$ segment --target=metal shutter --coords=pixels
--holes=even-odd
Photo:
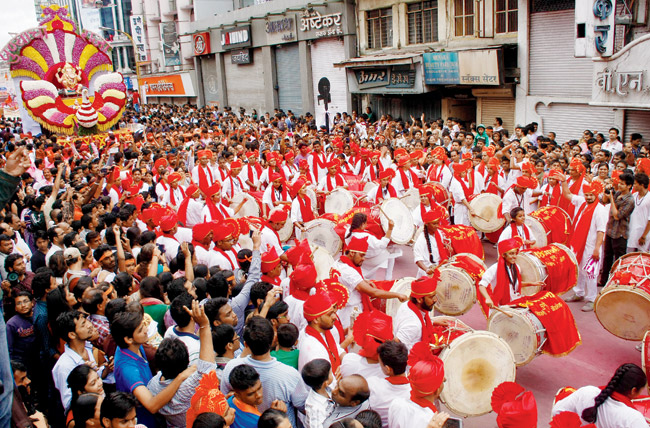
[[[614,124],[614,110],[607,107],[595,107],[583,104],[552,103],[548,106],[541,104],[536,108],[537,112],[541,118],[540,129],[544,134],[551,132],[555,132],[557,137],[556,142],[563,143],[569,140],[581,138],[583,131],[588,129],[595,133],[600,132],[607,136],[608,129]]]
[[[530,94],[548,96],[582,96],[591,98],[592,92],[592,77],[593,67],[591,58],[574,58],[574,44],[575,38],[574,31],[575,19],[573,10],[531,14],[530,23]]]
[[[347,102],[347,78],[345,68],[335,68],[333,64],[346,60],[343,41],[336,39],[325,39],[312,42],[311,49],[312,72],[315,110],[313,114],[316,120],[317,126],[325,125],[325,110],[322,100],[318,101],[318,83],[322,77],[326,77],[330,80],[331,94],[331,102],[328,106],[328,110],[330,114],[330,122],[336,112],[350,112]]]
[[[239,108],[244,107],[249,114],[252,109],[256,109],[259,116],[262,115],[274,106],[265,107],[264,66],[262,52],[260,48],[251,50],[253,63],[244,65],[232,64],[230,52],[224,53],[224,63],[228,103],[238,115]]]
[[[200,59],[203,84],[202,88],[206,105],[211,105],[218,102],[218,79],[217,75],[215,55],[207,55],[209,56],[204,56]]]
[[[650,141],[650,111],[632,110],[625,110],[625,120],[624,141],[626,142],[630,141],[630,135],[633,133],[639,133],[644,137],[643,141]]]
[[[502,127],[512,133],[514,132],[515,124],[515,98],[502,98],[482,97],[477,99],[480,104],[480,114],[477,120],[477,124],[481,123],[487,126],[493,126],[496,117],[500,117],[503,121]]]
[[[292,44],[278,45],[275,50],[275,56],[277,79],[279,108],[285,111],[291,110],[294,114],[298,115],[302,114],[301,84],[300,73],[299,52],[298,43]]]

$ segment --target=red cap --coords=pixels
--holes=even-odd
[[[284,158],[286,160],[290,160],[294,158],[295,156],[293,152],[292,151],[288,151],[290,152],[285,153]]]
[[[316,285],[317,273],[315,267],[313,263],[305,263],[303,264],[299,264],[293,271],[290,276],[290,287],[299,290],[308,291]]]
[[[206,158],[208,159],[212,159],[213,154],[212,151],[208,150],[200,150],[202,151],[198,151],[197,154],[198,159]]]
[[[215,182],[212,186],[208,187],[205,191],[207,197],[210,197],[216,194],[220,193],[221,187],[221,186],[220,182],[216,181]]]
[[[222,241],[232,236],[235,232],[233,224],[228,222],[211,222],[213,229],[214,234],[213,239],[215,242]]]
[[[298,193],[306,184],[305,180],[304,180],[300,178],[294,182],[291,188],[292,193],[294,197],[298,195]]]
[[[521,237],[517,236],[509,239],[504,240],[498,243],[498,251],[500,255],[502,255],[507,252],[514,249],[518,249],[523,246],[523,242]]]
[[[436,269],[432,277],[426,276],[420,278],[416,280],[411,283],[411,291],[410,296],[413,298],[420,298],[435,294],[440,275],[438,270]]]
[[[603,192],[604,188],[603,183],[597,180],[595,180],[590,183],[583,185],[583,192],[584,194],[589,193],[591,193],[597,196]]]
[[[379,179],[383,179],[387,178],[392,179],[393,175],[394,177],[394,172],[392,169],[388,168],[379,173]]]
[[[312,252],[308,242],[306,239],[302,241],[297,240],[295,241],[296,245],[285,252],[286,255],[289,262],[294,269],[300,264],[303,256],[311,257]]]
[[[445,150],[442,146],[436,146],[432,151],[432,155],[437,159],[442,160],[446,160],[447,158],[447,154]]]
[[[213,231],[213,225],[210,221],[205,223],[201,223],[197,224],[192,228],[192,232],[193,240],[197,241],[201,241],[207,237],[209,233]]]
[[[327,279],[322,282],[326,286],[327,292],[338,308],[342,308],[346,306],[349,299],[349,290],[342,284],[338,280],[338,276]]]
[[[271,182],[282,179],[282,175],[276,172],[272,172],[270,175],[269,179]]]
[[[234,169],[241,168],[243,167],[243,163],[239,160],[234,160],[236,161],[231,162],[230,167],[230,169]]]
[[[347,250],[362,253],[366,253],[368,249],[369,244],[368,243],[368,238],[359,238],[353,237],[350,241],[348,245],[346,246]]]
[[[492,394],[492,408],[498,414],[497,421],[499,428],[532,428],[537,427],[537,406],[533,394],[529,391],[525,391],[523,387],[513,382],[504,382],[495,389]]]
[[[164,158],[160,158],[156,160],[154,164],[154,169],[156,170],[161,167],[166,167],[169,165],[168,161]]]
[[[191,196],[198,195],[199,191],[199,187],[198,186],[194,184],[190,184],[187,188],[185,193],[186,193],[187,196]]]
[[[305,159],[300,159],[299,162],[299,168],[301,169],[305,169],[309,167],[309,164],[307,160]]]
[[[435,221],[439,221],[448,217],[448,212],[445,208],[438,204],[435,204],[430,211],[425,212],[422,219],[425,224],[430,223]]]
[[[167,180],[170,184],[181,180],[181,176],[179,173],[175,172],[170,174],[169,175]]]
[[[412,349],[409,354],[408,363],[411,367],[408,377],[411,387],[411,396],[417,398],[421,398],[432,394],[437,391],[444,381],[444,364],[441,359],[431,353],[428,343],[422,342],[418,342]]]
[[[409,156],[403,156],[399,158],[398,162],[398,166],[400,167],[408,165],[411,159]]]
[[[304,302],[303,309],[303,314],[306,321],[310,322],[319,317],[325,314],[330,311],[334,307],[334,303],[328,293],[324,292],[319,292],[313,295],[312,295]]]
[[[534,180],[530,177],[525,176],[521,176],[517,178],[516,182],[516,186],[521,187],[528,189],[532,189],[536,187],[536,185],[535,180]]]
[[[274,269],[280,262],[280,258],[274,246],[270,250],[262,254],[261,267],[262,273],[267,273]]]
[[[326,168],[340,167],[340,163],[335,159],[332,160],[326,163]]]

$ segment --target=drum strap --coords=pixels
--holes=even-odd
[[[513,222],[515,221],[511,222],[511,237],[520,236],[519,230],[517,225]],[[522,227],[524,234],[523,238],[526,240],[530,240],[530,236],[529,229],[525,224]],[[526,249],[529,246],[525,245]]]
[[[433,326],[430,318],[428,313],[424,313],[413,303],[410,300],[407,304],[408,306],[414,313],[420,322],[422,326],[422,336],[421,341],[428,343],[432,343],[433,333]]]
[[[338,349],[336,345],[336,342],[331,332],[327,330],[322,334],[314,328],[312,326],[308,325],[305,330],[306,334],[307,334],[313,337],[327,350],[329,357],[333,374],[341,364],[340,357],[337,352]],[[322,338],[324,334],[325,338]]]
[[[213,176],[211,171],[209,167],[204,168],[203,166],[199,165],[198,168],[199,184],[199,188],[202,189],[206,189],[211,186],[214,182]],[[208,181],[207,177],[209,174],[209,179]],[[206,175],[206,168],[208,175],[207,175]]]
[[[303,223],[309,222],[314,219],[314,217],[311,205],[311,201],[309,197],[305,195],[298,195],[297,199],[298,199],[300,211]]]

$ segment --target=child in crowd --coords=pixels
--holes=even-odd
[[[278,349],[271,351],[271,356],[276,358],[279,361],[287,365],[296,369],[298,368],[298,364],[299,350],[295,346],[298,340],[299,332],[297,328],[294,324],[289,323],[279,325],[277,329],[277,333]]]
[[[331,391],[328,386],[333,380],[333,376],[330,362],[324,359],[315,359],[306,364],[303,368],[301,374],[304,381],[311,389],[305,403],[305,424],[306,428],[324,428],[323,423],[332,412],[335,403],[331,400]]]

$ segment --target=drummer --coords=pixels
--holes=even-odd
[[[412,210],[413,219],[415,226],[419,228],[424,224],[422,219],[427,212],[432,210],[436,205],[440,205],[434,200],[434,187],[430,184],[426,184],[419,187],[420,202],[417,207]]]
[[[217,180],[213,185],[206,189],[205,188],[206,201],[201,213],[202,221],[207,222],[215,220],[219,220],[234,216],[235,214],[234,210],[224,205],[221,201],[221,184]],[[245,202],[245,198],[244,200],[241,202]],[[241,204],[238,208],[242,206]]]
[[[362,172],[361,182],[364,183],[372,182],[376,182],[380,177],[381,173],[384,169],[379,160],[381,153],[378,151],[371,152],[369,157],[370,163]]]
[[[502,198],[506,188],[506,178],[505,174],[500,166],[499,160],[495,157],[491,157],[487,163],[487,175],[485,183],[485,192],[494,194]]]
[[[482,186],[476,182],[475,177],[473,173],[471,160],[452,165],[455,173],[450,185],[450,192],[455,202],[454,209],[454,224],[470,226],[469,215],[476,215],[469,202],[473,197],[481,192]]]
[[[290,196],[283,179],[282,175],[272,171],[270,178],[272,185],[267,187],[264,192],[262,199],[266,212],[270,212],[273,208],[284,205],[291,205],[292,203]]]
[[[339,171],[340,162],[337,158],[331,161],[326,163],[327,170],[327,174],[320,179],[317,187],[319,192],[323,193],[327,193],[331,192],[335,189],[340,187],[347,188],[347,184],[343,176]]]
[[[236,160],[231,163],[230,168],[229,174],[223,182],[222,191],[222,198],[229,202],[236,195],[244,191],[248,190],[248,188],[244,182],[239,176],[242,170],[243,166],[242,162],[240,160]]]
[[[294,196],[291,207],[291,220],[295,228],[303,232],[305,231],[305,224],[313,220],[319,216],[314,209],[313,206],[314,201],[312,201],[306,192],[306,183],[303,179],[299,179],[292,185],[292,193]],[[297,231],[295,236],[298,236]]]
[[[379,239],[370,233],[366,231],[368,219],[367,215],[363,213],[358,212],[353,215],[350,227],[345,239],[346,246],[354,238],[363,239],[367,239],[368,247],[362,267],[363,277],[372,278],[379,268],[386,268],[386,274],[385,279],[389,280],[392,279],[392,274],[395,258],[391,257],[387,248],[389,243],[394,226],[394,221],[388,218],[388,228],[384,237]]]
[[[346,250],[334,267],[340,273],[339,282],[347,288],[349,293],[349,298],[345,307],[339,310],[340,319],[344,329],[350,325],[350,318],[355,310],[371,311],[371,305],[370,298],[389,299],[396,298],[403,302],[408,299],[406,295],[376,288],[372,283],[364,278],[362,267],[369,246],[367,238],[362,239],[356,238],[352,238],[346,246]]]
[[[525,223],[526,216],[523,208],[519,207],[513,207],[508,216],[512,219],[509,226],[504,228],[503,232],[499,236],[498,242],[515,237],[520,237],[523,241],[522,249],[527,249],[533,247],[536,242],[535,237],[529,227]]]
[[[483,275],[479,284],[479,300],[489,308],[493,308],[497,306],[507,305],[512,301],[522,297],[522,288],[533,286],[545,287],[544,282],[526,283],[521,282],[521,274],[519,268],[516,263],[516,259],[520,249],[523,244],[523,240],[518,236],[498,243],[499,258],[497,262],[488,268]]]
[[[425,228],[416,241],[413,248],[414,259],[418,269],[416,277],[420,278],[426,275],[430,276],[435,272],[435,268],[440,264],[445,262],[451,255],[452,251],[450,241],[444,232],[439,229],[440,222],[444,220],[448,217],[448,211],[443,207],[436,204],[432,210],[427,212],[423,216],[423,220]]]
[[[411,284],[410,301],[406,304],[401,304],[395,315],[393,323],[395,338],[405,345],[410,351],[416,343],[423,341],[426,343],[435,343],[434,336],[434,325],[439,326],[448,326],[449,320],[431,319],[430,314],[434,306],[437,301],[436,290],[440,276],[438,271],[434,271],[433,275],[415,280]]]
[[[400,157],[398,161],[398,168],[391,184],[392,184],[396,191],[398,196],[402,196],[410,189],[419,184],[419,179],[415,173],[411,168],[411,157],[407,154]]]
[[[541,192],[531,190],[537,188],[536,180],[530,177],[524,176],[519,176],[516,180],[515,184],[508,189],[503,196],[502,205],[502,214],[506,219],[508,223],[512,223],[512,219],[510,212],[513,208],[518,207],[524,208],[524,214],[530,214],[530,201],[534,196],[538,196],[542,194]]]
[[[279,231],[284,227],[288,217],[288,209],[277,207],[269,213],[268,221],[265,222],[260,231],[261,235],[261,250],[266,251],[270,248],[275,248],[277,254],[282,254],[284,251],[282,247],[282,242],[278,234]]]
[[[432,153],[434,160],[433,164],[429,168],[426,175],[428,181],[435,181],[440,183],[446,189],[448,189],[452,178],[452,174],[449,168],[445,163],[447,159],[447,154],[444,147],[438,146],[433,149]]]
[[[389,168],[382,171],[379,175],[379,186],[371,190],[368,194],[368,201],[372,204],[376,205],[380,204],[385,199],[397,197],[397,193],[391,182],[394,175],[394,171]]]

